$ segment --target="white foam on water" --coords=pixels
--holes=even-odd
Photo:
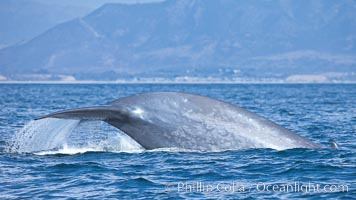
[[[47,155],[62,154],[66,154],[71,155],[80,153],[91,152],[101,151],[96,148],[82,147],[84,148],[68,147],[68,145],[63,145],[63,147],[57,150],[42,151],[34,153],[34,154],[39,155]]]
[[[133,153],[142,152],[143,148],[135,141],[125,134],[102,122],[86,122],[82,123],[78,120],[45,118],[40,120],[31,121],[15,134],[8,146],[8,151],[16,153],[34,153],[38,155],[63,154],[74,154],[92,151],[99,152],[103,151],[108,152],[128,152]]]

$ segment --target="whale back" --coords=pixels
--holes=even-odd
[[[105,121],[110,124],[121,130],[147,149],[162,148],[176,148],[207,151],[215,151],[233,149],[260,148],[286,149],[291,148],[314,148],[320,146],[302,137],[263,117],[231,104],[218,100],[207,97],[192,94],[172,92],[154,92],[150,93],[144,93],[122,98],[112,102],[105,106],[77,109],[55,113],[43,117],[70,118]]]

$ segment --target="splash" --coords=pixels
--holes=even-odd
[[[69,147],[69,146],[65,144],[63,147],[57,150],[53,149],[53,150],[46,151],[42,151],[36,152],[33,154],[40,155],[47,155],[62,154],[66,154],[71,155],[81,153],[90,152],[94,152],[101,151],[97,148],[83,147],[82,148],[74,147]]]
[[[80,120],[71,120],[53,119],[50,118],[46,119],[38,120],[36,121],[32,120],[16,133],[10,142],[9,149],[10,152],[17,152],[22,153],[29,152],[33,152],[51,149],[58,148],[66,142],[68,137],[70,133],[74,128],[78,126]]]
[[[71,154],[82,153],[90,151],[123,152],[140,152],[144,149],[133,140],[125,134],[110,126],[103,122],[95,121],[86,121],[62,119],[45,118],[40,120],[31,121],[15,134],[8,146],[8,151],[18,153],[35,153],[39,155],[58,154]]]

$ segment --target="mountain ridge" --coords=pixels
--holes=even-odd
[[[356,59],[356,11],[356,3],[352,1],[267,1],[201,0],[166,0],[168,1],[143,4],[106,4],[85,16],[58,25],[26,43],[0,50],[0,73],[10,76],[17,73],[43,73],[66,74],[81,79],[110,72],[118,77],[126,75],[139,77],[152,76],[162,77],[216,75],[222,70],[240,70],[239,76],[269,76],[297,74],[310,74],[332,72],[351,73],[355,71]]]
[[[89,11],[87,8],[74,6],[51,5],[34,0],[2,0],[0,3],[0,45],[3,47],[24,43],[59,23],[84,15]]]

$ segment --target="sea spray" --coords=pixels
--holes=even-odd
[[[77,152],[83,151],[83,149],[91,149],[91,151],[121,152],[140,152],[143,150],[142,146],[125,134],[118,129],[102,121],[81,121],[79,125],[73,130],[69,137],[68,144],[67,142],[69,148],[76,149],[79,151]]]
[[[29,153],[35,153],[40,155],[55,154],[70,154],[83,153],[89,151],[125,152],[142,152],[143,148],[127,135],[115,128],[101,121],[86,121],[62,119],[47,118],[42,120],[31,121],[28,123],[14,135],[8,146],[8,152]]]
[[[60,148],[67,143],[67,140],[72,130],[76,128],[79,124],[79,120],[68,120],[49,118],[38,120],[33,120],[28,123],[14,135],[10,142],[9,141],[8,150],[10,152],[17,152],[21,153],[30,152],[34,152],[52,149]]]

